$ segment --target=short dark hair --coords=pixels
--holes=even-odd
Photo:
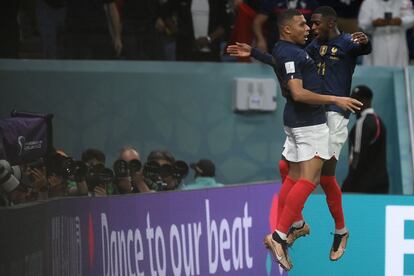
[[[105,154],[101,151],[97,149],[91,149],[88,149],[83,152],[81,158],[83,162],[87,162],[91,160],[95,159],[103,164],[105,163],[105,158],[106,160]]]
[[[278,16],[278,27],[280,28],[282,27],[295,16],[299,16],[303,15],[301,12],[295,9],[288,9],[282,13]]]
[[[373,97],[373,93],[371,89],[368,86],[364,85],[358,85],[352,90],[351,97],[356,99],[359,100],[366,100],[371,101]]]
[[[151,151],[147,158],[147,162],[163,160],[165,160],[172,164],[176,163],[175,162],[175,158],[174,157],[169,151],[165,150],[154,150],[152,151]]]
[[[323,18],[330,18],[336,21],[338,16],[337,15],[336,11],[331,7],[329,6],[320,6],[314,10],[313,14],[321,14]]]
[[[206,177],[214,177],[215,175],[215,167],[214,163],[210,160],[206,159],[202,159],[195,163],[191,163],[190,166],[193,170],[194,169],[197,175],[197,176]]]

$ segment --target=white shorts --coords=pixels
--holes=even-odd
[[[339,161],[339,155],[343,146],[347,139],[348,135],[348,130],[347,126],[350,119],[346,119],[341,113],[330,111],[326,113],[327,119],[327,123],[329,130],[329,152],[330,158],[334,156]]]
[[[328,147],[329,141],[329,129],[327,124],[320,124],[311,126],[301,127],[294,128],[284,127],[285,132],[287,136],[284,146],[284,149],[282,154],[288,161],[293,162],[301,162],[305,161],[310,160],[316,156],[326,160],[330,159]]]

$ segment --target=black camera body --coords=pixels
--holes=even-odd
[[[122,178],[132,176],[137,172],[141,171],[142,166],[141,162],[137,159],[134,159],[128,162],[124,160],[120,159],[114,162],[113,167],[115,177],[120,178]]]
[[[90,191],[93,191],[96,186],[100,186],[104,188],[114,180],[114,174],[112,170],[108,168],[107,168],[102,164],[97,164],[96,166],[90,167],[86,176],[86,180],[88,187]]]
[[[93,191],[96,186],[105,186],[113,181],[114,177],[114,173],[111,169],[107,168],[102,164],[97,164],[93,166],[88,166],[85,162],[72,159],[72,158],[63,156],[59,154],[55,154],[46,159],[46,164],[47,174],[60,176],[65,179],[73,180],[77,182],[86,181],[90,191]]]
[[[178,184],[184,178],[188,175],[189,169],[188,165],[182,160],[176,160],[173,165],[167,164],[161,165],[155,161],[150,161],[145,164],[143,170],[143,174],[147,184],[151,189],[159,191],[165,190],[167,186],[163,179],[168,177],[172,177],[178,180]]]

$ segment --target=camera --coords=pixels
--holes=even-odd
[[[114,177],[114,174],[112,170],[99,163],[93,166],[89,167],[85,162],[72,159],[72,158],[63,156],[59,154],[55,154],[48,157],[46,161],[46,167],[48,175],[55,175],[60,176],[65,179],[73,180],[77,182],[86,181],[88,186],[89,190],[93,190],[96,186],[105,186],[113,181]]]
[[[115,161],[113,167],[115,176],[118,178],[128,177],[129,176],[133,176],[135,173],[140,171],[142,166],[141,162],[137,159],[134,159],[128,162],[124,160],[120,159],[120,160]]]
[[[0,160],[0,187],[6,192],[11,192],[19,186],[22,174],[21,175],[21,170],[19,166],[10,166],[9,162],[5,160]]]
[[[86,163],[81,161],[77,161],[69,157],[66,157],[57,153],[55,153],[47,158],[45,163],[48,176],[49,175],[55,175],[60,176],[65,179],[74,180],[78,182],[85,180],[88,172],[88,167]]]
[[[112,170],[108,168],[107,168],[102,164],[97,164],[92,167],[90,167],[88,171],[86,176],[86,180],[88,187],[90,191],[93,191],[96,186],[99,186],[104,187],[112,182],[114,178],[114,174]]]
[[[178,183],[187,176],[189,169],[188,165],[182,160],[176,160],[173,165],[167,164],[160,165],[158,162],[154,161],[147,162],[144,166],[143,170],[143,174],[147,184],[151,189],[159,191],[165,190],[167,187],[167,183],[165,183],[165,178],[170,177],[174,178],[174,179],[178,180]]]

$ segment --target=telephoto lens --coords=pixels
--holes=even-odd
[[[18,185],[19,187],[21,175],[20,167],[16,166],[11,167],[9,162],[5,160],[0,160],[0,188],[6,192],[10,192],[17,188]]]
[[[141,162],[137,159],[132,159],[134,160],[129,161],[129,166],[130,176],[134,175],[135,173],[140,171],[142,166]]]
[[[87,176],[88,171],[88,167],[86,163],[82,161],[75,161],[73,165],[73,171],[75,179],[76,182],[80,182],[85,180]]]
[[[128,177],[129,175],[129,170],[128,163],[125,161],[121,159],[117,160],[116,160],[113,165],[114,173],[117,178],[121,178]]]
[[[181,179],[185,178],[188,174],[189,170],[189,166],[185,162],[181,160],[177,160],[174,164],[173,169],[173,173],[175,178]]]

